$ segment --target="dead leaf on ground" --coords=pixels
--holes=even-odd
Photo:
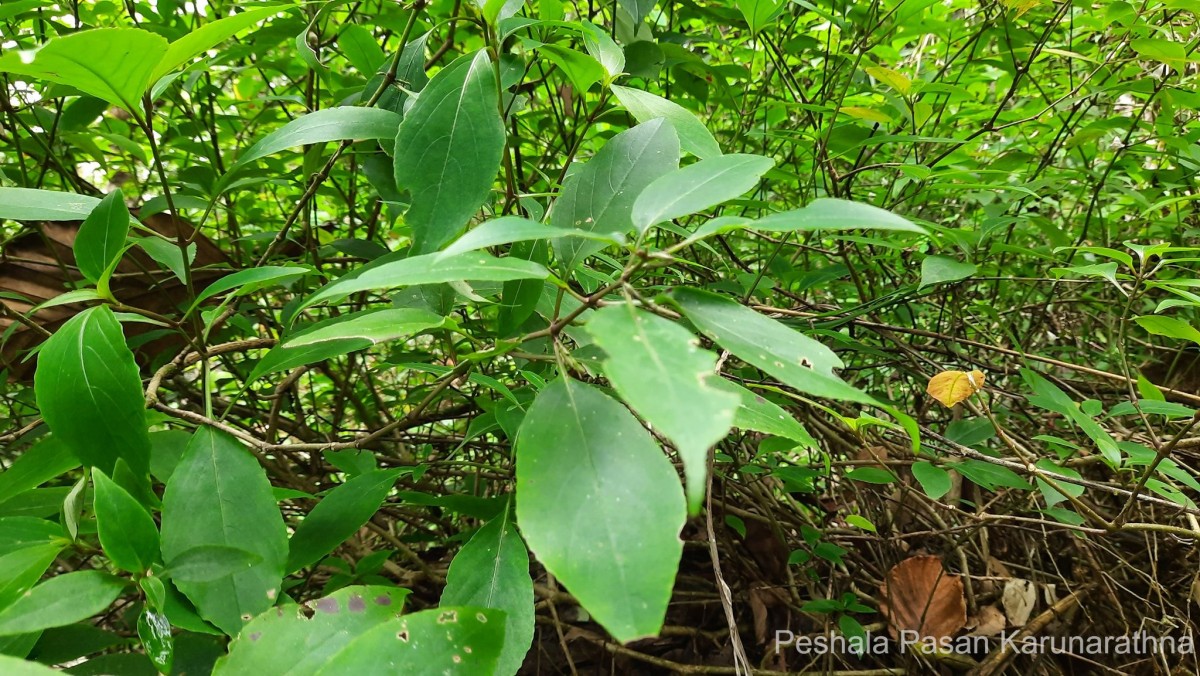
[[[902,561],[889,571],[881,588],[881,611],[888,620],[889,631],[893,638],[899,639],[901,632],[916,632],[922,639],[931,638],[937,640],[952,636],[966,625],[966,607],[962,581],[959,576],[946,572],[938,556],[917,556]]]
[[[951,407],[965,400],[983,388],[985,377],[983,371],[975,370],[968,372],[952,370],[937,374],[930,379],[927,386],[927,393],[947,407]]]
[[[968,625],[972,630],[968,633],[973,636],[989,637],[999,635],[1006,628],[1006,617],[995,605],[989,605],[980,608],[978,614],[972,618]]]
[[[1036,586],[1032,581],[1014,578],[1006,582],[1002,596],[1002,602],[1005,612],[1010,624],[1015,627],[1021,627],[1026,624],[1036,604],[1037,593]]]

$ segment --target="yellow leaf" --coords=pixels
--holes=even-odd
[[[927,393],[949,408],[962,402],[982,388],[985,377],[983,372],[976,370],[969,372],[951,370],[940,373],[932,377],[928,382]]]
[[[844,106],[839,109],[839,112],[849,115],[854,118],[866,120],[883,124],[887,124],[892,122],[892,118],[884,113],[870,108],[855,106]]]
[[[877,80],[884,82],[889,86],[903,95],[907,95],[911,89],[911,80],[903,74],[897,71],[883,67],[872,66],[864,69],[866,73]]]

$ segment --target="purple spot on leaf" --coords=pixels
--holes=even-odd
[[[349,612],[361,612],[365,610],[365,602],[362,596],[356,595],[352,595],[349,600],[348,605]]]
[[[315,608],[321,612],[330,613],[335,613],[339,611],[337,600],[332,598],[324,598],[316,601]]]

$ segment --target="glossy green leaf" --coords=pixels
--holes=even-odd
[[[233,636],[243,627],[243,616],[251,617],[273,605],[279,591],[287,554],[287,536],[282,518],[273,496],[269,482],[257,459],[235,440],[224,433],[205,427],[197,431],[165,489],[161,529],[163,558],[169,562],[191,549],[209,545],[233,547],[253,552],[262,558],[262,562],[243,572],[209,582],[177,582],[177,586],[194,604],[202,617]]]
[[[459,58],[436,74],[406,114],[396,137],[394,172],[398,187],[411,193],[411,205],[405,218],[413,229],[413,249],[415,253],[428,253],[437,250],[458,233],[487,198],[499,168],[506,136],[499,110],[498,82],[485,49]]]
[[[411,335],[424,330],[440,326],[445,322],[445,318],[425,310],[414,308],[391,308],[365,311],[343,315],[337,318],[294,333],[281,344],[285,347],[294,347],[352,338],[376,344]]]
[[[397,619],[409,590],[380,586],[353,586],[341,589],[321,599],[308,602],[312,617],[305,615],[298,606],[285,609],[281,612],[270,610],[253,619],[230,645],[228,655],[217,661],[213,676],[236,676],[259,673],[285,673],[297,676],[316,673],[338,653],[351,648],[353,641],[372,628]]]
[[[488,221],[474,228],[457,239],[440,254],[444,257],[510,243],[545,239],[576,238],[591,240],[608,244],[620,244],[624,239],[612,233],[597,233],[571,228],[564,228],[547,225],[519,217],[507,216]]]
[[[636,199],[631,213],[635,228],[640,234],[656,224],[696,213],[739,196],[756,186],[761,176],[774,166],[774,159],[756,155],[730,154],[711,158],[680,168],[659,178],[647,186]]]
[[[139,615],[137,623],[138,635],[146,655],[161,673],[171,673],[171,667],[174,656],[174,644],[170,624],[165,615],[146,606]]]
[[[144,574],[159,557],[159,534],[153,518],[135,498],[101,471],[97,469],[92,472],[94,487],[93,501],[99,538],[105,553],[116,567],[129,572],[139,574]]]
[[[1200,344],[1200,331],[1188,322],[1177,318],[1155,315],[1133,317],[1135,322],[1150,334],[1189,341]]]
[[[694,113],[674,102],[645,91],[611,84],[610,88],[615,96],[636,120],[643,123],[659,118],[666,118],[673,126],[678,135],[681,149],[703,159],[718,157],[722,152],[717,142],[708,129]]]
[[[272,132],[239,155],[237,161],[222,180],[227,182],[235,171],[259,159],[284,150],[310,144],[347,140],[388,139],[395,138],[402,117],[390,110],[351,106],[339,106],[316,111],[299,117]]]
[[[922,260],[920,288],[936,284],[957,281],[971,277],[977,272],[977,267],[973,264],[943,256],[931,255]]]
[[[446,587],[439,602],[440,606],[469,606],[498,609],[506,612],[504,647],[497,665],[496,674],[504,676],[515,674],[522,664],[529,649],[534,635],[534,596],[533,583],[529,573],[529,557],[523,541],[516,530],[511,501],[501,513],[478,530],[454,558],[448,571]]]
[[[0,556],[0,610],[6,608],[22,597],[24,593],[38,582],[56,558],[65,545],[65,540],[54,543],[46,543],[17,549]]]
[[[393,670],[416,674],[442,674],[448,676],[472,676],[495,673],[497,662],[504,645],[504,613],[498,610],[466,607],[448,607],[428,610],[392,619],[365,631],[344,648],[330,656],[324,667],[315,672],[320,676],[334,676],[371,673],[380,667],[380,655],[387,655],[386,664]]]
[[[994,491],[998,488],[1004,487],[1030,491],[1033,487],[1014,471],[1009,468],[974,459],[966,459],[954,464],[954,468],[962,474],[967,479],[988,490]]]
[[[588,612],[620,642],[656,635],[663,623],[682,549],[679,533],[686,518],[685,500],[675,471],[659,447],[628,410],[592,386],[561,377],[540,392],[521,424],[516,445],[517,519],[528,546],[547,570],[567,586]]]
[[[819,342],[755,311],[726,298],[711,293],[689,288],[677,288],[672,293],[672,297],[687,319],[709,338],[744,361],[772,375],[788,386],[812,396],[872,404],[877,403],[870,395],[848,384],[832,373],[844,365],[834,352]]]
[[[140,375],[132,354],[126,344],[120,325],[109,307],[100,306],[88,309],[71,318],[46,341],[40,353],[34,379],[38,405],[45,421],[56,436],[86,465],[111,473],[118,458],[122,458],[138,475],[149,475],[149,442],[145,420],[145,404]]]
[[[322,498],[297,527],[289,543],[289,552],[285,570],[290,573],[315,563],[328,554],[359,530],[377,512],[391,490],[401,469],[369,471],[354,477],[335,488]]]
[[[638,194],[651,182],[678,167],[679,141],[672,126],[661,118],[637,126],[620,133],[608,141],[595,156],[565,180],[562,190],[550,213],[549,221],[554,227],[578,229],[601,234],[623,234],[633,229],[631,213]],[[561,240],[554,243],[555,252],[567,270],[572,269],[589,256],[602,249],[604,245],[591,241]]]
[[[585,92],[594,84],[603,80],[606,75],[604,67],[591,55],[557,45],[549,44],[542,44],[537,46],[538,53],[559,68],[567,77],[578,91]]]
[[[233,290],[231,297],[245,295],[267,287],[282,284],[310,273],[311,269],[298,266],[262,266],[239,271],[223,277],[200,292],[191,307],[193,309],[206,300],[217,295]]]
[[[156,80],[196,57],[211,49],[237,33],[258,24],[266,19],[290,8],[277,6],[251,9],[207,23],[188,33],[168,46],[166,52],[156,65],[151,79]]]
[[[70,86],[136,113],[142,111],[141,98],[153,81],[154,70],[168,50],[167,40],[153,33],[138,28],[99,28],[56,37],[37,50],[9,52],[0,57],[0,72],[7,72]]]
[[[221,545],[202,545],[182,551],[167,562],[167,575],[177,582],[190,583],[205,583],[220,580],[245,571],[262,562],[263,558],[257,553],[236,547]]]
[[[100,202],[99,198],[73,193],[36,189],[9,187],[0,187],[0,218],[24,221],[62,221],[78,220],[86,218]]]
[[[772,214],[754,221],[748,225],[749,229],[774,232],[865,229],[869,230],[898,231],[926,234],[925,229],[889,211],[867,204],[832,198],[820,198],[799,209]]]
[[[34,587],[7,607],[0,611],[0,636],[32,632],[48,628],[62,626],[83,620],[104,610],[122,593],[126,583],[119,578],[99,571],[88,570],[62,574],[51,578]]]
[[[500,259],[481,252],[469,252],[447,257],[436,253],[395,260],[383,258],[324,287],[301,303],[300,309],[331,299],[340,298],[359,291],[390,289],[399,287],[460,281],[505,281],[517,279],[545,279],[550,272],[538,264],[510,257]]]
[[[594,313],[586,325],[595,342],[608,354],[602,369],[616,391],[639,415],[674,444],[684,464],[688,509],[693,516],[699,513],[705,493],[708,449],[727,436],[741,400],[716,386],[716,355],[700,348],[694,335],[674,322],[624,304],[606,307]]]
[[[130,214],[124,202],[124,196],[120,189],[116,189],[103,198],[88,216],[79,229],[73,247],[78,268],[87,280],[96,284],[123,253],[130,225]]]

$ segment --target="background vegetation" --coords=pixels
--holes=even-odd
[[[1195,175],[1200,161],[1194,2],[886,0],[342,1],[307,4],[10,0],[0,5],[0,228],[4,383],[0,392],[0,667],[14,675],[58,667],[77,673],[698,673],[773,672],[1194,673],[1195,654],[1017,654],[1002,636],[1194,636],[1200,383]],[[984,638],[967,652],[899,648],[807,656],[775,644],[781,629],[798,636]]]

